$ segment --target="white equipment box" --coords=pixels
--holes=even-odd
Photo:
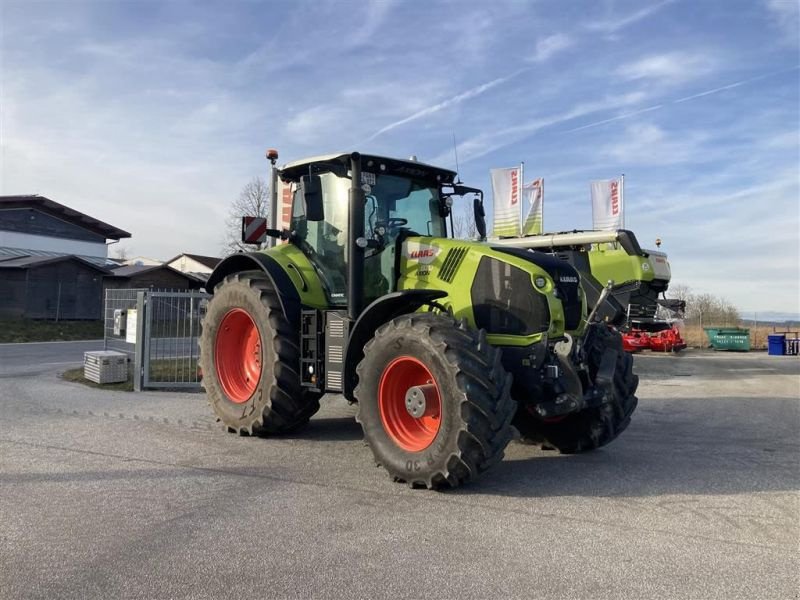
[[[100,384],[122,382],[128,381],[128,359],[125,353],[113,351],[91,351],[84,353],[84,378],[90,381]]]

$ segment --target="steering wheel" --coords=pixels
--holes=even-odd
[[[398,228],[408,224],[408,219],[397,217],[389,217],[387,220],[387,227],[392,228]]]

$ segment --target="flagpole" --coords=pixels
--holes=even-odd
[[[519,193],[519,202],[520,206],[519,223],[517,230],[518,232],[518,236],[522,236],[524,232],[524,225],[523,221],[524,217],[524,196],[523,192],[524,188],[524,160],[520,164],[520,177],[518,195]]]
[[[622,228],[625,229],[625,212],[624,189],[624,173],[622,173],[620,179],[620,202],[622,213]]]
[[[541,181],[540,186],[540,192],[542,212],[541,219],[541,233],[543,234],[545,233],[544,222],[544,176],[539,180]]]

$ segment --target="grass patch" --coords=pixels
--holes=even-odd
[[[128,381],[116,383],[98,384],[84,378],[84,371],[83,367],[72,369],[70,369],[62,373],[61,376],[64,380],[83,384],[89,387],[106,390],[121,391],[133,391],[133,382],[131,377],[129,376]]]
[[[45,341],[64,341],[102,339],[104,334],[102,320],[90,321],[53,321],[22,319],[0,319],[0,343],[40,342]]]
[[[187,358],[167,359],[152,360],[150,366],[150,378],[152,381],[165,382],[192,382],[199,381],[198,372],[198,363],[196,358]]]

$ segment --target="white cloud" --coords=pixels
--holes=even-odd
[[[327,104],[315,106],[297,113],[286,122],[285,131],[285,136],[290,139],[294,139],[303,146],[318,147],[323,144],[338,132],[347,129],[351,113],[338,104]],[[337,151],[343,148],[329,148],[324,151],[332,150]]]
[[[386,21],[390,13],[396,4],[396,0],[370,0],[364,3],[366,6],[364,22],[354,36],[348,41],[353,46],[374,41],[374,38],[376,34]]]
[[[545,62],[558,53],[574,45],[574,39],[567,35],[562,33],[558,33],[542,39],[537,42],[535,52],[530,61],[540,63]]]
[[[629,221],[638,233],[648,231],[646,239],[658,236],[665,240],[665,250],[669,253],[674,282],[686,283],[699,292],[709,292],[728,298],[741,309],[764,311],[777,310],[797,312],[800,295],[800,247],[797,234],[800,224],[797,205],[798,183],[795,169],[788,169],[770,173],[755,183],[728,181],[715,192],[704,192],[702,183],[673,184],[657,202],[650,204]],[[640,195],[626,194],[628,210],[644,199]]]
[[[781,29],[787,41],[792,45],[796,47],[800,38],[800,3],[796,0],[766,0],[765,5],[773,22]]]
[[[703,157],[707,157],[707,149],[702,146],[708,136],[701,132],[684,133],[669,133],[654,123],[640,122],[628,125],[624,130],[614,137],[615,141],[602,147],[598,153],[611,158],[626,168],[637,165],[667,165],[690,161],[702,162]]]
[[[711,57],[704,53],[698,52],[674,51],[666,53],[651,55],[623,65],[617,68],[616,74],[625,80],[631,81],[638,80],[649,80],[661,85],[670,85],[677,84],[692,80],[707,74],[713,70],[715,62]]]

